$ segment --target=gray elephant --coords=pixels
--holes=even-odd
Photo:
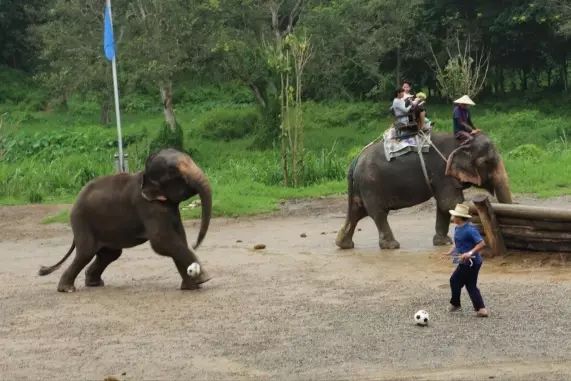
[[[74,282],[79,272],[95,258],[85,273],[85,286],[96,287],[104,285],[101,275],[108,265],[119,258],[123,249],[133,247],[149,241],[152,248],[158,254],[172,258],[182,278],[181,289],[197,289],[198,285],[210,279],[207,272],[202,269],[193,250],[188,247],[187,241],[179,210],[179,203],[197,194],[200,196],[202,207],[202,218],[197,240],[194,249],[198,248],[207,233],[211,215],[212,195],[208,180],[203,172],[192,160],[189,156],[173,149],[165,149],[147,158],[144,171],[133,174],[119,174],[98,178],[85,185],[72,208],[70,216],[74,239],[70,249],[61,261],[50,267],[42,267],[38,275],[47,275],[58,269],[76,248],[75,259],[62,275],[57,288],[61,292],[75,292]]]
[[[394,237],[387,220],[388,211],[414,206],[434,197],[437,203],[436,224],[436,233],[433,239],[433,245],[443,245],[451,243],[448,233],[450,219],[449,210],[454,209],[455,205],[464,201],[463,189],[473,185],[483,188],[496,196],[500,203],[512,203],[507,173],[500,155],[491,140],[483,134],[476,135],[470,144],[459,146],[453,135],[432,133],[432,142],[439,150],[442,156],[432,147],[423,156],[426,164],[427,178],[423,172],[418,154],[413,152],[394,158],[390,162],[386,160],[382,141],[368,146],[352,164],[348,174],[348,209],[345,223],[337,235],[336,243],[340,248],[347,249],[355,247],[352,239],[357,223],[366,216],[372,217],[377,227],[379,235],[379,244],[382,249],[396,249],[401,246]]]

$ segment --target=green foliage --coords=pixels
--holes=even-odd
[[[490,54],[481,51],[472,52],[471,40],[469,36],[462,44],[457,34],[455,42],[455,47],[452,51],[447,48],[448,58],[446,64],[442,67],[431,46],[431,50],[434,59],[436,78],[439,88],[443,95],[452,101],[465,94],[473,98],[477,96],[481,91],[485,83],[489,68]]]
[[[30,76],[21,71],[0,66],[0,82],[3,86],[0,86],[0,104],[9,105],[12,112],[19,110],[32,111],[37,111],[44,108],[47,98],[45,92],[34,83]]]
[[[237,105],[250,105],[255,102],[252,92],[242,85],[238,83],[226,83],[224,86],[211,84],[199,84],[191,82],[187,84],[183,83],[178,83],[180,86],[175,90],[174,99],[177,104],[190,105],[201,104],[207,106],[214,106],[222,104]]]
[[[545,156],[545,151],[534,144],[525,144],[517,147],[509,152],[507,156],[511,159],[518,160],[528,160],[537,162]]]
[[[114,135],[115,131],[103,129],[97,126],[90,129],[84,129],[77,131],[63,131],[53,130],[48,132],[30,131],[20,131],[0,137],[0,156],[3,161],[16,163],[22,160],[22,158],[32,158],[35,162],[50,163],[59,157],[72,156],[77,154],[102,153],[107,153],[111,149],[117,148],[117,141]],[[124,146],[127,147],[141,139],[141,135],[132,135],[124,137]]]
[[[32,190],[28,193],[27,198],[28,202],[32,203],[33,204],[39,204],[43,202],[43,195],[37,190]]]
[[[232,114],[239,124],[255,115],[256,107],[201,105],[177,110],[183,132],[188,142],[182,145],[185,151],[195,150],[191,155],[208,175],[214,190],[214,215],[241,215],[275,210],[281,199],[338,194],[346,192],[346,172],[352,160],[366,144],[378,137],[390,125],[390,118],[381,112],[386,105],[369,102],[340,102],[318,103],[310,102],[304,105],[306,154],[302,177],[306,187],[284,188],[279,153],[275,150],[251,150],[255,137],[250,134],[228,140],[203,137],[206,126],[217,126],[232,122]],[[115,129],[101,127],[61,113],[52,115],[30,113],[31,118],[0,137],[0,187],[0,203],[39,201],[38,195],[31,195],[31,189],[40,194],[42,202],[71,202],[82,187],[93,178],[114,173]],[[571,155],[566,138],[571,132],[571,117],[565,109],[554,114],[551,110],[553,100],[545,100],[546,107],[514,102],[480,104],[472,109],[473,119],[477,126],[493,137],[504,157],[513,191],[549,196],[571,193]],[[150,143],[157,134],[156,127],[162,124],[162,115],[144,114],[133,115],[125,114],[124,119],[124,136],[131,172],[141,169],[148,154]],[[429,101],[428,110],[430,119],[436,122],[439,130],[451,130],[451,106],[435,104]],[[199,210],[183,210],[184,216],[197,216]],[[63,215],[55,220],[65,220]]]
[[[181,126],[177,123],[174,131],[169,128],[168,124],[164,123],[160,129],[157,135],[151,142],[149,148],[150,153],[158,151],[165,148],[174,148],[180,150],[184,150],[184,145],[183,132]]]
[[[260,122],[260,118],[259,113],[252,109],[248,108],[246,109],[217,109],[208,113],[208,117],[202,123],[200,127],[201,135],[205,138],[213,140],[220,140],[229,141],[243,138],[253,133]]]

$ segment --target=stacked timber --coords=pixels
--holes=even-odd
[[[549,252],[571,252],[571,210],[549,208],[511,204],[504,204],[490,203],[487,196],[477,196],[473,201],[470,211],[473,216],[473,222],[485,236],[488,245],[495,254],[501,254],[506,248],[522,250]]]

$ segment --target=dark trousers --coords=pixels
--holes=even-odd
[[[477,286],[477,282],[479,271],[481,267],[481,264],[470,266],[460,264],[453,273],[450,278],[450,284],[452,296],[450,302],[454,306],[458,307],[461,305],[460,301],[461,289],[465,286],[472,302],[473,306],[476,311],[485,307],[481,294]]]

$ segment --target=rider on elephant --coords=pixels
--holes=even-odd
[[[426,127],[431,126],[431,121],[427,118],[426,114],[426,110],[425,103],[427,97],[424,92],[420,92],[416,94],[415,102],[419,104],[413,109],[413,117],[416,122],[418,126],[419,131],[423,131]]]
[[[465,95],[454,101],[455,106],[453,112],[453,127],[455,138],[464,143],[470,142],[473,138],[474,135],[481,131],[475,127],[471,119],[469,108],[471,106],[475,106],[475,104],[468,95]]]
[[[393,104],[392,102],[391,110],[395,118],[394,123],[395,127],[407,125],[409,121],[409,113],[413,105],[406,106],[405,103],[404,96],[405,92],[403,88],[398,88],[400,89],[395,90],[394,95]]]

